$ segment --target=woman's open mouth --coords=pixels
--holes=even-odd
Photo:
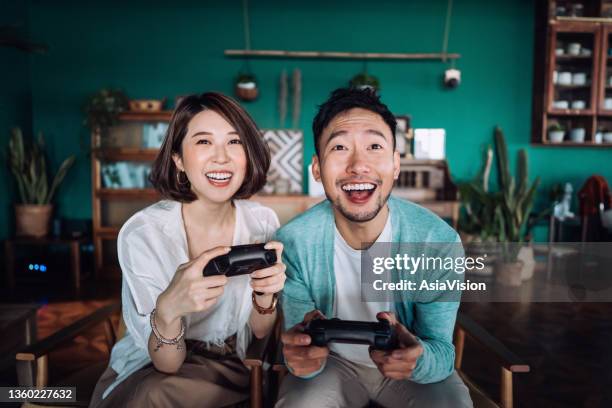
[[[206,177],[210,184],[216,187],[225,187],[229,185],[233,174],[230,172],[224,171],[219,172],[210,172],[205,174]]]
[[[347,196],[350,202],[357,204],[362,204],[367,202],[370,198],[377,187],[376,184],[366,182],[362,183],[347,183],[340,186]]]

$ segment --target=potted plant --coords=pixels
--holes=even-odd
[[[235,84],[235,93],[237,97],[244,101],[251,101],[257,98],[259,93],[257,83],[255,76],[249,73],[240,73],[236,79]]]
[[[128,98],[122,90],[118,89],[101,89],[87,99],[83,106],[83,111],[85,115],[84,124],[89,127],[92,131],[100,133],[109,127],[118,123],[119,119],[119,114],[128,110],[129,102]]]
[[[49,230],[49,223],[53,208],[51,201],[58,187],[75,160],[74,156],[67,157],[60,166],[49,188],[48,182],[44,140],[41,133],[37,140],[25,145],[20,128],[14,128],[9,141],[9,163],[12,174],[14,175],[19,195],[20,203],[15,205],[16,227],[16,236],[24,236],[43,237],[47,235]]]
[[[351,79],[349,83],[350,87],[360,89],[365,89],[370,88],[377,92],[378,92],[380,88],[380,84],[379,80],[375,76],[371,75],[364,71],[364,72],[356,75]]]
[[[510,175],[507,147],[502,130],[498,126],[494,132],[495,150],[497,162],[499,192],[490,191],[489,178],[493,157],[493,150],[490,145],[487,149],[485,164],[481,173],[474,181],[460,185],[459,189],[464,211],[461,220],[460,227],[466,232],[478,235],[479,241],[502,243],[497,259],[497,278],[501,283],[516,286],[520,285],[522,280],[528,279],[532,276],[534,264],[532,247],[523,245],[527,240],[529,215],[533,206],[536,190],[539,183],[539,177],[529,185],[527,155],[524,149],[519,150],[517,174],[516,178]]]
[[[563,142],[564,137],[565,133],[565,128],[558,122],[551,122],[551,123],[548,128],[548,131],[549,141],[553,143],[559,143]]]

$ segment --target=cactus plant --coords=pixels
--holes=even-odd
[[[74,156],[68,157],[60,166],[49,188],[45,152],[45,144],[42,134],[28,147],[24,142],[22,133],[19,128],[13,128],[9,143],[9,164],[11,171],[15,178],[21,203],[26,204],[44,205],[50,203],[57,189],[75,160]]]
[[[496,126],[494,133],[495,150],[497,163],[499,191],[491,192],[489,188],[489,178],[493,157],[493,150],[491,146],[486,147],[485,162],[482,170],[475,180],[459,186],[461,200],[465,211],[461,219],[461,229],[465,232],[479,235],[480,240],[485,241],[508,242],[524,242],[527,234],[527,222],[534,203],[535,193],[540,181],[539,176],[530,185],[528,179],[528,164],[526,151],[522,148],[518,154],[518,164],[516,178],[511,176],[510,172],[507,147],[502,130]],[[513,252],[508,256],[514,259],[517,255]]]

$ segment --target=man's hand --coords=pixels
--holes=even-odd
[[[370,350],[370,356],[380,371],[385,377],[396,380],[410,379],[418,358],[423,352],[423,348],[414,335],[404,326],[399,322],[393,313],[389,312],[381,312],[377,314],[377,318],[388,320],[391,325],[395,330],[398,342],[398,348],[392,351]]]
[[[329,347],[319,347],[311,345],[311,337],[303,333],[306,324],[315,318],[326,318],[319,310],[314,310],[305,314],[303,322],[296,325],[286,332],[281,334],[281,340],[283,344],[283,353],[287,365],[293,374],[301,377],[310,375],[320,369],[325,363],[329,354]]]

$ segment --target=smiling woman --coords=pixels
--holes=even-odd
[[[110,364],[98,382],[90,407],[135,406],[191,406],[212,407],[232,405],[245,400],[248,394],[249,372],[241,362],[252,337],[262,338],[270,332],[276,318],[277,293],[284,287],[285,267],[281,262],[246,275],[229,278],[223,275],[203,276],[204,267],[215,257],[228,253],[230,246],[266,242],[265,248],[276,250],[278,260],[282,259],[282,244],[270,241],[279,224],[276,214],[270,209],[245,199],[263,187],[270,162],[269,150],[256,125],[245,110],[229,97],[216,93],[185,96],[173,114],[167,135],[152,168],[151,182],[165,199],[133,215],[123,226],[118,237],[118,254],[123,280],[122,310],[128,333],[113,348]]]

